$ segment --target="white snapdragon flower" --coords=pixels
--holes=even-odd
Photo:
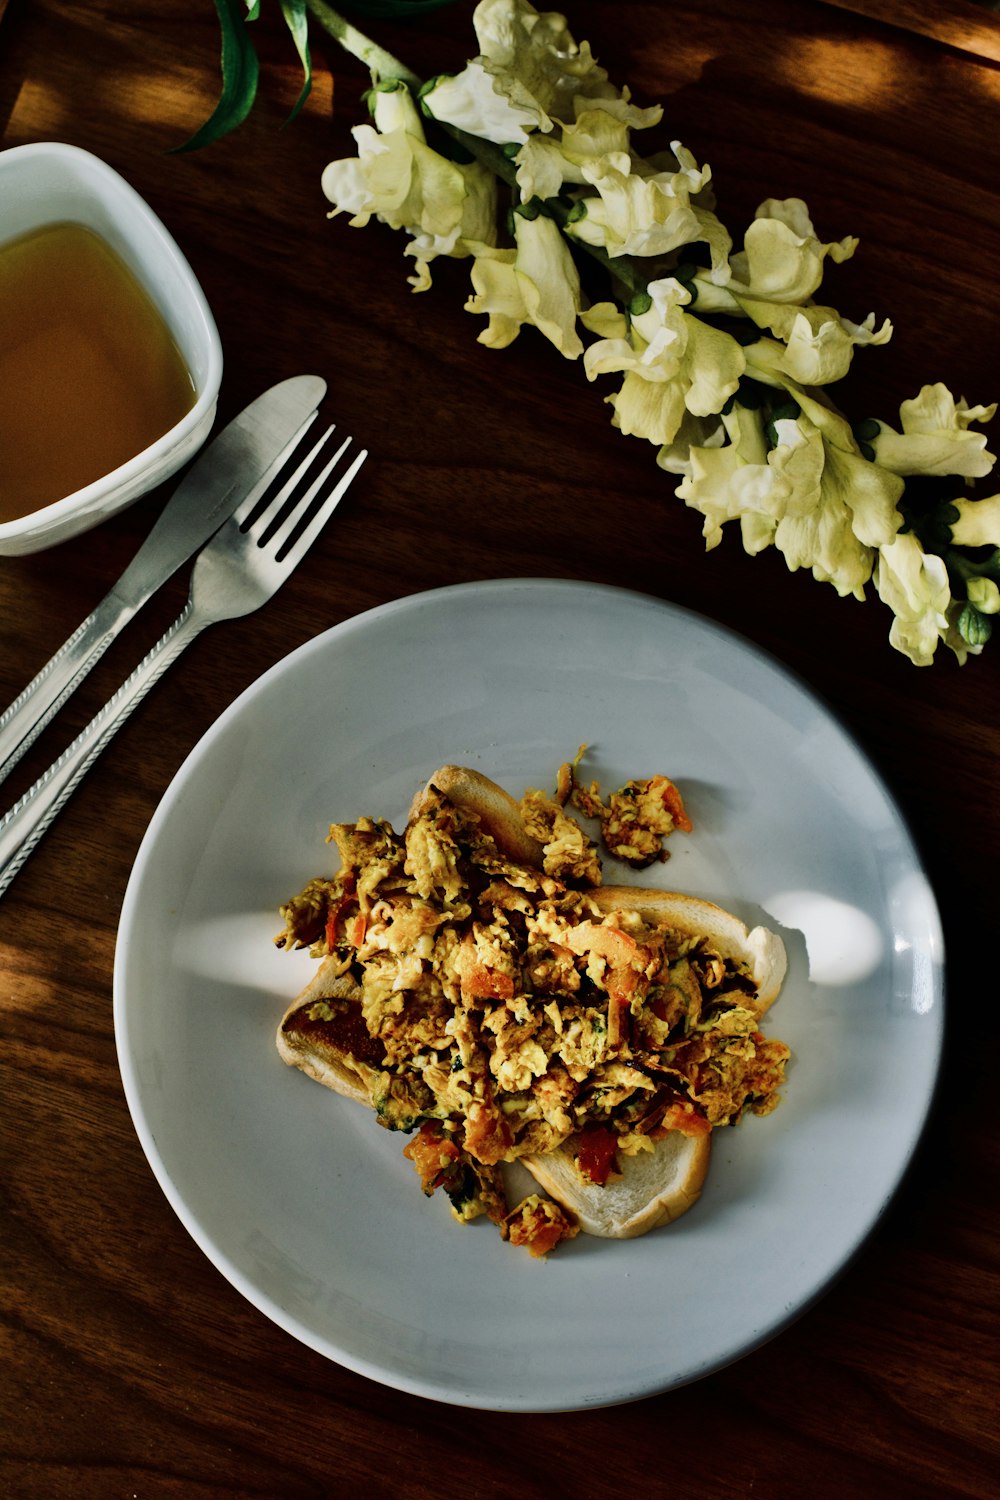
[[[565,183],[584,182],[579,167],[565,156],[559,136],[536,134],[530,136],[514,158],[516,170],[516,182],[521,203],[525,204],[535,197],[542,199],[557,197]]]
[[[465,305],[467,311],[489,315],[488,327],[479,335],[479,341],[493,348],[507,347],[516,337],[524,324],[534,325],[566,358],[578,358],[584,349],[575,327],[580,308],[580,290],[578,274],[569,251],[556,224],[543,214],[530,218],[514,214],[515,249],[499,249],[483,244],[472,246],[475,256],[472,272],[474,294]]]
[[[500,145],[524,142],[530,130],[551,131],[558,120],[573,120],[575,99],[616,98],[619,92],[608,83],[606,71],[597,65],[588,43],[575,43],[564,16],[554,12],[540,13],[526,0],[481,0],[472,17],[480,52],[459,75],[435,81],[422,95],[423,105],[433,117]]]
[[[692,155],[678,141],[671,144],[678,168],[650,173],[637,168],[637,164],[624,152],[612,152],[581,168],[583,178],[597,194],[583,197],[577,203],[576,214],[567,225],[567,233],[582,242],[604,248],[610,256],[658,256],[700,241],[708,244],[712,268],[706,273],[709,279],[721,283],[729,279],[730,236],[713,211],[698,204],[697,197],[707,189],[712,177],[710,167],[699,168]]]
[[[431,285],[429,263],[440,256],[462,259],[472,254],[471,244],[494,244],[496,239],[497,199],[497,182],[493,174],[474,163],[458,165],[464,181],[465,193],[459,222],[444,235],[410,227],[411,238],[403,253],[415,258],[415,272],[408,280],[416,291],[428,290]]]
[[[824,244],[818,239],[803,200],[766,200],[747,230],[742,251],[729,257],[729,281],[700,271],[695,279],[699,308],[705,312],[742,314],[779,342],[766,350],[767,367],[775,384],[785,379],[807,386],[828,384],[846,375],[856,347],[885,344],[893,334],[888,319],[876,330],[874,313],[857,325],[830,307],[816,305],[810,300],[821,284],[825,259],[843,261],[853,255],[859,241],[852,237]]]
[[[872,574],[875,546],[892,540],[900,524],[893,492],[881,479],[878,470],[859,455],[849,453],[824,441],[822,433],[803,416],[787,426],[796,428],[796,444],[807,457],[805,486],[794,492],[794,506],[790,504],[775,530],[774,543],[784,556],[789,569],[809,568],[818,581],[831,583],[841,596],[851,595],[864,600],[864,586]],[[775,450],[775,464],[780,468],[786,459],[780,450],[786,443]]]
[[[950,525],[953,544],[967,547],[990,546],[1000,548],[1000,493],[980,499],[961,499],[953,502],[959,518]]]
[[[358,156],[329,163],[320,179],[323,191],[334,205],[333,213],[352,212],[352,225],[363,228],[373,215],[395,229],[427,228],[431,233],[447,233],[460,219],[464,186],[454,165],[428,147],[420,117],[409,91],[402,85],[377,89],[372,97],[374,125],[362,124],[351,130],[358,147]]]
[[[836,242],[821,243],[815,232],[806,205],[801,199],[767,200],[757,208],[755,218],[746,231],[743,251],[731,257],[732,278],[728,284],[731,292],[768,302],[805,304],[821,285],[825,258],[841,262],[851,257],[859,244],[856,238],[848,237]]]
[[[774,421],[775,445],[762,453],[762,429],[756,412],[740,416],[738,431],[733,428],[740,409],[723,417],[731,440],[724,448],[692,451],[690,470],[678,488],[678,496],[703,515],[707,546],[717,544],[725,521],[739,519],[745,548],[752,555],[773,542],[791,570],[809,568],[817,580],[832,583],[840,594],[864,598],[864,587],[871,576],[877,547],[891,543],[902,523],[896,505],[902,490],[902,481],[861,457],[844,420],[799,392],[805,408],[797,415]]]
[[[876,331],[872,313],[860,325],[843,318],[832,308],[810,304],[803,307],[782,303],[771,303],[740,295],[739,300],[743,310],[756,325],[773,333],[785,346],[772,363],[773,371],[805,386],[824,385],[843,378],[848,372],[855,347],[886,344],[891,336],[892,327],[888,320]]]
[[[602,303],[581,319],[591,331],[616,330],[588,348],[583,359],[588,378],[622,370],[626,376],[619,391],[607,399],[614,409],[614,425],[626,434],[643,437],[659,445],[672,444],[687,412],[702,417],[717,414],[736,390],[745,365],[742,349],[729,335],[684,312],[691,295],[675,278],[667,278],[649,284],[649,309],[633,315],[627,332]]]
[[[626,84],[620,92],[608,90],[593,94],[579,93],[574,96],[573,103],[578,118],[585,111],[599,109],[611,115],[630,130],[639,130],[649,128],[659,123],[663,116],[663,107],[658,104],[646,107],[634,105],[631,101],[631,92]]]
[[[759,413],[737,405],[719,419],[725,445],[717,441],[691,448],[682,481],[677,489],[678,497],[702,514],[706,551],[721,543],[724,523],[739,519],[744,549],[753,556],[773,541],[778,515],[783,514],[790,487],[787,478],[767,463],[767,448]],[[661,451],[657,461],[662,468],[672,469],[672,453],[669,447]]]
[[[879,547],[874,573],[874,581],[879,596],[892,610],[895,616],[890,632],[890,643],[917,665],[930,665],[939,641],[944,640],[956,650],[951,637],[951,591],[945,564],[938,555],[926,553],[914,533],[898,535],[890,544]]]
[[[839,380],[847,374],[855,348],[886,344],[892,335],[892,324],[887,319],[876,331],[874,314],[869,314],[861,324],[855,324],[837,314],[834,309],[809,306],[797,309],[787,333],[783,335],[787,348],[782,368],[792,379],[804,385],[820,385]]]
[[[819,478],[815,499],[794,518],[789,514],[776,531],[775,542],[792,567],[791,556],[799,555],[801,565],[811,565],[815,578],[833,583],[841,594],[852,593],[863,599],[863,585],[871,571],[874,549],[890,544],[903,522],[897,507],[904,488],[902,479],[862,456],[847,420],[824,402],[795,387],[793,393],[802,410],[793,425],[816,454]],[[791,423],[777,422],[776,427],[780,448],[790,435]],[[781,462],[777,449],[773,461]]]
[[[412,280],[417,291],[430,285],[429,263],[438,256],[467,257],[466,240],[493,243],[496,232],[496,180],[488,170],[476,163],[461,165],[449,161],[427,145],[419,114],[406,87],[377,90],[373,102],[374,125],[359,125],[352,130],[359,156],[331,162],[323,172],[321,189],[334,206],[331,215],[350,213],[352,226],[363,227],[373,216],[395,229],[403,230],[413,238],[405,253],[415,256],[418,267]]]
[[[721,414],[698,418],[686,411],[679,428],[672,441],[662,446],[656,456],[657,466],[680,479],[691,476],[694,455],[704,450],[726,446],[728,436]]]
[[[619,118],[605,109],[591,108],[582,112],[575,121],[549,134],[533,133],[514,157],[516,177],[522,203],[536,196],[543,199],[556,196],[565,184],[586,185],[584,170],[610,156],[627,156],[629,149],[629,129]]]
[[[524,143],[535,130],[552,130],[552,123],[525,89],[512,77],[501,91],[496,75],[480,60],[473,60],[457,75],[435,79],[421,95],[422,105],[432,117],[494,144]]]
[[[806,204],[801,199],[773,200],[762,202],[745,234],[743,250],[730,256],[730,276],[723,290],[716,289],[702,273],[698,278],[699,295],[704,296],[705,306],[714,311],[740,311],[745,301],[755,304],[758,315],[773,315],[769,304],[806,305],[821,285],[826,258],[841,262],[852,257],[859,241],[853,237],[826,243],[820,241],[813,227]]]
[[[953,475],[982,478],[991,471],[996,456],[986,451],[986,435],[968,431],[970,423],[990,421],[997,409],[996,405],[970,407],[963,399],[957,402],[943,383],[923,387],[916,398],[900,405],[901,432],[896,432],[886,423],[879,423],[879,433],[871,440],[876,462],[898,474]]]

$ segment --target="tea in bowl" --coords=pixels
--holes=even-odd
[[[112,168],[90,153],[62,143],[36,143],[0,152],[0,555],[40,551],[91,528],[170,477],[200,448],[212,428],[222,372],[222,352],[217,328],[201,288],[180,249],[148,205]]]

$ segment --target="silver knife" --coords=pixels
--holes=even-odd
[[[262,494],[312,420],[327,388],[325,380],[306,375],[286,379],[260,396],[211,441],[176,489],[142,546],[117,583],[0,718],[0,782],[7,775],[123,628],[164,582],[226,521],[239,504],[256,486]]]

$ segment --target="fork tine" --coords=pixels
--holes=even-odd
[[[295,452],[309,428],[315,421],[318,415],[318,411],[313,411],[305,419],[289,441],[235,510],[231,519],[238,526],[253,514],[254,510]]]
[[[335,430],[332,424],[323,433],[315,444],[299,463],[291,475],[269,501],[259,515],[255,516],[251,524],[246,526],[246,522],[253,513],[254,507],[241,506],[236,513],[236,518],[241,530],[245,528],[246,534],[259,542],[263,533],[277,521],[290,497]],[[256,498],[258,503],[261,497],[259,492]]]
[[[275,554],[294,566],[301,559],[320,533],[368,456],[367,450],[361,449],[349,467],[323,499],[316,511],[296,534],[316,495],[322,493],[327,486],[330,476],[351,445],[352,439],[347,438],[328,462],[272,541]]]
[[[349,436],[342,442],[337,450],[327,462],[320,473],[313,479],[275,530],[274,534],[268,537],[268,546],[277,555],[281,555],[293,535],[301,526],[304,520],[308,515],[311,505],[326,483],[332,471],[340,461],[351,444]]]

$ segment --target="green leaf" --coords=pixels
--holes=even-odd
[[[299,113],[310,93],[312,84],[311,61],[308,39],[308,14],[306,0],[281,0],[282,11],[302,65],[304,79],[303,86],[286,122],[290,123]]]
[[[241,124],[249,114],[256,97],[259,73],[259,61],[246,25],[258,15],[259,4],[245,5],[239,0],[214,0],[220,24],[222,40],[221,60],[222,86],[219,101],[211,116],[188,141],[174,150],[179,153],[199,149],[212,143]]]

